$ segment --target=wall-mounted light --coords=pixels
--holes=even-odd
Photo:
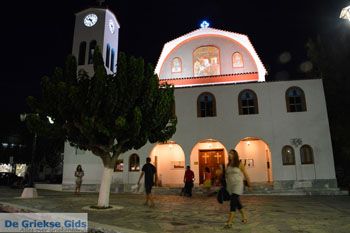
[[[250,141],[248,141],[246,142],[247,146],[250,146],[251,142],[250,144]]]

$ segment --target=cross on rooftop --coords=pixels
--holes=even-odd
[[[203,21],[200,26],[202,27],[200,28],[208,28],[209,27],[209,23],[207,21]]]

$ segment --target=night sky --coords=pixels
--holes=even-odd
[[[340,22],[339,15],[342,8],[350,4],[350,0],[331,0],[247,1],[217,0],[213,1],[181,0],[163,1],[107,0],[105,4],[114,12],[121,26],[119,33],[120,37],[119,50],[136,56],[140,56],[155,66],[164,44],[169,41],[198,28],[201,21],[205,19],[211,23],[210,27],[245,34],[249,37],[256,50],[269,72],[267,80],[286,79],[295,79],[300,73],[299,65],[307,60],[305,46],[308,38],[314,38],[319,34],[333,33],[336,28],[342,26],[350,26]],[[1,85],[2,125],[6,124],[6,117],[12,117],[28,110],[25,103],[25,98],[30,95],[38,96],[40,92],[40,80],[45,75],[51,75],[55,66],[63,66],[65,58],[71,51],[72,47],[75,13],[96,4],[94,0],[39,0],[37,1],[6,1],[1,3],[3,17],[1,39],[3,59],[0,71]]]

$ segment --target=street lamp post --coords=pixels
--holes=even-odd
[[[34,167],[34,156],[36,152],[37,139],[37,135],[38,134],[34,133],[32,148],[31,157],[31,162],[29,168],[30,168],[28,176],[28,182],[27,187],[25,187],[22,193],[21,197],[24,198],[33,198],[38,196],[37,193],[37,192],[34,186],[33,177]],[[27,114],[20,114],[20,119],[23,123],[26,120]]]
[[[28,187],[29,187],[33,188],[34,186],[34,182],[33,178],[34,174],[34,158],[36,151],[37,138],[37,134],[35,133],[34,135],[32,147],[31,161],[30,166],[30,171],[29,176]]]

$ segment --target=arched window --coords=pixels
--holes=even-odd
[[[92,64],[93,62],[93,57],[97,42],[95,41],[97,40],[93,40],[90,42],[89,49],[89,55],[88,64]]]
[[[305,97],[304,93],[302,89],[298,87],[292,87],[288,88],[285,95],[287,108],[287,112],[299,112],[306,111],[306,104]]]
[[[294,150],[292,146],[287,145],[282,148],[282,159],[283,165],[295,165],[295,155]]]
[[[108,69],[109,68],[110,62],[110,46],[108,43],[106,49],[106,53],[105,64]]]
[[[129,171],[140,171],[140,160],[138,155],[136,154],[132,154],[129,158]]]
[[[83,65],[85,64],[86,50],[86,42],[84,41],[80,43],[79,50],[78,65]]]
[[[200,94],[197,100],[197,116],[200,117],[211,117],[216,116],[216,103],[214,95],[210,94],[212,93],[204,93]]]
[[[111,51],[110,69],[113,73],[114,72],[114,68],[115,64],[114,66],[115,52],[113,48]]]
[[[243,62],[243,58],[241,54],[239,52],[235,52],[234,54],[233,52],[232,59],[232,67],[236,68],[240,68],[244,66]]]
[[[238,98],[239,110],[239,114],[241,115],[258,114],[258,103],[256,93],[251,90],[245,90],[241,91]]]
[[[171,69],[172,73],[181,73],[182,71],[182,62],[180,58],[179,57],[175,57],[172,61],[172,67]]]
[[[194,75],[195,77],[200,76],[205,76],[220,75],[220,55],[219,50],[217,47],[211,46],[204,46],[198,48],[194,50],[193,55],[193,65]]]
[[[117,160],[115,164],[114,171],[115,172],[122,172],[124,169],[124,165],[123,160]]]
[[[307,145],[303,145],[300,149],[301,163],[302,164],[313,164],[314,162],[313,150],[312,150],[311,146]]]

